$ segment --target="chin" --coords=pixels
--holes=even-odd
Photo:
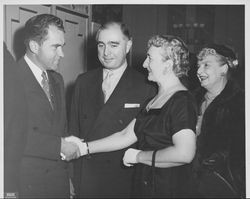
[[[112,69],[113,67],[112,63],[103,62],[102,64],[105,68]]]
[[[156,82],[152,77],[148,76],[148,80],[154,82]]]
[[[202,87],[206,89],[208,89],[209,85],[207,84],[201,84]]]
[[[147,79],[150,81],[152,81],[150,75],[148,75]]]
[[[51,70],[57,71],[58,67],[57,65],[55,66],[53,66],[48,69]]]

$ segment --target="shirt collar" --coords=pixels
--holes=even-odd
[[[111,71],[112,72],[114,76],[121,76],[127,67],[127,63],[125,62],[123,65],[116,69],[112,70],[105,68],[103,68],[103,79],[105,77],[107,73]]]
[[[42,71],[37,65],[33,63],[29,57],[28,58],[27,54],[25,54],[24,58],[29,67],[37,80],[41,86],[42,78],[43,69]],[[45,73],[48,79],[48,76],[46,70],[44,70]]]

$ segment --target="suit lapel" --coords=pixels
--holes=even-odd
[[[123,108],[124,103],[127,101],[127,94],[126,94],[129,89],[132,85],[132,80],[130,71],[128,66],[124,72],[124,73],[121,78],[113,92],[108,100],[104,106],[104,109],[109,108],[113,109],[111,110],[116,110],[118,107],[118,109]]]
[[[25,89],[27,90],[27,94],[30,95],[37,95],[42,102],[43,103],[44,103],[51,113],[52,109],[50,103],[45,93],[40,85],[36,79],[34,75],[24,59],[23,57],[19,62],[20,68],[22,72],[23,79],[25,83]]]
[[[109,115],[113,115],[114,114],[121,109],[122,109],[127,100],[127,94],[129,90],[132,86],[133,82],[131,74],[131,71],[128,66],[117,85],[107,102],[103,106],[100,110],[94,126],[93,128],[93,132],[97,126],[101,125],[104,120],[102,119],[106,117],[109,118],[113,118]]]
[[[91,112],[95,114],[93,115],[97,115],[100,111],[102,108],[104,104],[104,96],[102,90],[102,68],[100,68],[91,78],[88,85],[85,86],[87,86],[86,93],[86,98],[84,98],[86,101],[89,107],[87,107],[87,109],[90,108]],[[93,111],[95,112],[92,112]]]

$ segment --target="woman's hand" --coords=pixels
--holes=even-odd
[[[142,150],[132,149],[134,148],[130,148],[127,150],[126,151],[124,155],[123,160],[124,165],[129,167],[132,166],[134,165],[132,164],[138,163],[138,155],[141,151]]]

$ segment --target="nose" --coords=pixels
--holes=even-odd
[[[104,55],[107,56],[110,52],[110,50],[108,46],[105,46],[104,49]]]
[[[201,65],[197,70],[197,75],[200,75],[202,73],[203,69],[203,67]]]
[[[148,64],[148,60],[147,62],[148,58],[146,58],[143,63],[143,68],[147,68]]]
[[[58,50],[57,54],[58,52],[58,56],[63,57],[64,57],[64,53],[62,47],[58,47],[57,52]]]

